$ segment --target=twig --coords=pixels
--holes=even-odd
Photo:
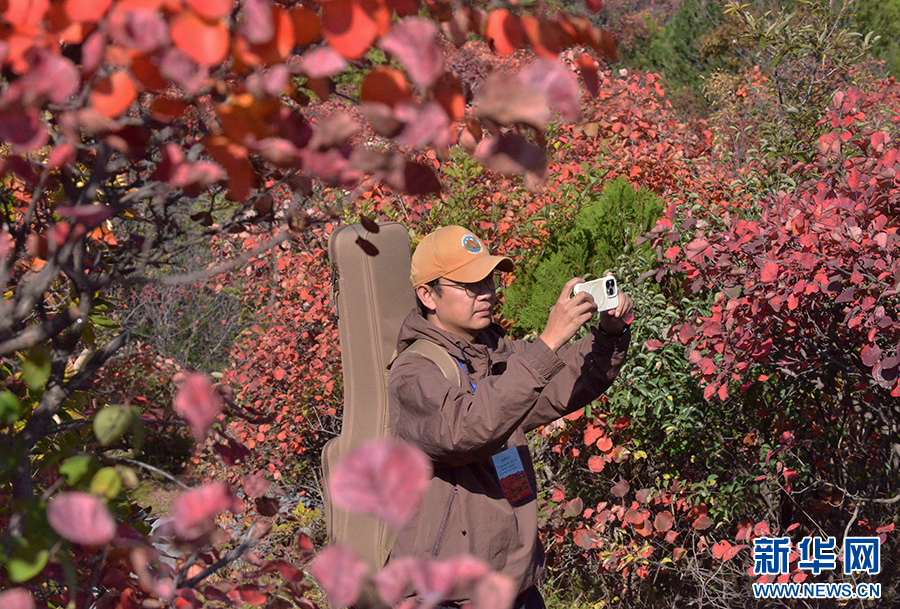
[[[178,581],[180,577],[176,578],[175,585],[176,588],[192,588],[221,568],[241,557],[244,553],[252,548],[259,543],[259,539],[254,539],[253,534],[258,523],[254,522],[247,532],[239,545],[225,556],[211,565],[195,576],[181,583]]]
[[[125,457],[104,455],[104,458],[116,461],[120,461],[139,467],[146,469],[162,476],[184,489],[191,489],[188,485],[181,481],[171,474],[152,465],[139,461]]]

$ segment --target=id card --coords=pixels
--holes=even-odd
[[[492,461],[499,480],[504,497],[513,505],[531,498],[535,496],[526,475],[522,461],[516,446],[512,446],[491,457]]]

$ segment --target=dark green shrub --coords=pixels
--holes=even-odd
[[[619,257],[624,254],[633,254],[649,260],[650,249],[635,247],[636,239],[651,229],[661,214],[664,206],[662,200],[652,192],[643,188],[636,191],[628,181],[620,177],[605,186],[598,197],[591,199],[578,213],[567,229],[554,235],[551,242],[537,258],[520,263],[520,269],[526,269],[505,291],[503,315],[512,321],[516,333],[536,332],[542,329],[547,319],[549,309],[556,301],[564,283],[576,275],[588,279],[596,278],[617,267]]]

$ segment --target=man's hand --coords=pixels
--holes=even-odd
[[[618,304],[616,308],[606,311],[600,312],[600,327],[602,331],[611,336],[619,336],[625,329],[626,325],[632,321],[633,317],[633,302],[626,293],[619,291],[618,296]]]
[[[585,281],[577,276],[566,283],[555,305],[551,308],[547,324],[540,337],[554,352],[571,338],[583,324],[589,321],[598,309],[592,297],[586,292],[581,292],[573,297],[569,297],[575,285]],[[630,313],[630,299],[628,299],[629,307]]]

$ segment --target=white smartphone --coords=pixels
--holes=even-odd
[[[575,285],[573,292],[575,294],[585,291],[591,294],[600,311],[605,311],[616,308],[619,302],[617,285],[614,276],[603,276],[605,277]]]

